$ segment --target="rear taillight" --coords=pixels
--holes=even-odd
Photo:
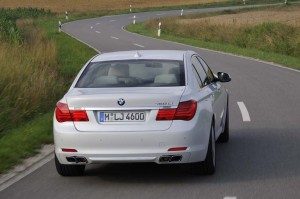
[[[178,109],[160,109],[157,115],[156,119],[157,121],[170,120],[187,120],[185,121],[191,120],[194,116],[197,109],[197,102],[193,100],[189,100],[191,101],[180,102],[177,108]]]
[[[174,118],[174,114],[175,116],[176,109],[160,109],[157,115],[156,120],[160,121],[163,120],[173,120]]]
[[[78,122],[78,121],[82,122],[89,121],[87,114],[85,110],[69,110],[68,105],[63,103],[58,102],[57,105],[55,112],[57,121],[61,123],[62,122],[66,122],[71,121]]]
[[[189,100],[191,101],[180,102],[177,109],[174,119],[175,120],[191,120],[194,116],[197,109],[197,102],[193,100]]]

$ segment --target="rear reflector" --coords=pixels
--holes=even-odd
[[[75,122],[84,122],[89,121],[87,114],[85,110],[69,110],[68,105],[60,102],[58,102],[57,105],[55,112],[57,121],[61,123],[62,122],[74,121]]]
[[[157,115],[156,119],[157,121],[172,120],[184,120],[188,121],[192,119],[194,116],[197,109],[197,102],[193,100],[189,100],[191,101],[180,102],[177,108],[178,109],[160,109]]]
[[[62,151],[65,152],[79,152],[75,149],[65,148],[62,148]]]
[[[168,151],[183,151],[187,149],[187,147],[177,147],[173,148],[169,148]]]

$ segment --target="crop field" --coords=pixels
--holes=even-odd
[[[180,20],[180,23],[187,24],[191,24],[189,25],[195,24],[200,25],[200,24],[223,25],[247,26],[252,26],[268,22],[275,22],[282,23],[296,27],[300,27],[300,6],[294,6],[292,7],[282,7],[273,9],[257,11],[248,12],[233,14],[227,14],[210,17],[197,19],[190,19]]]
[[[71,0],[73,1],[67,0],[21,0],[23,1],[17,0],[0,0],[0,7],[7,8],[29,7],[49,9],[53,12],[63,12],[67,10],[70,11],[81,12],[85,12],[103,10],[117,10],[129,8],[130,4],[134,8],[159,7],[166,6],[172,6],[185,5],[200,4],[216,2],[224,2],[229,0],[175,0],[177,1],[171,0],[150,0],[152,1],[146,0]]]

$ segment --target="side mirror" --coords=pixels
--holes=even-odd
[[[219,72],[217,73],[218,79],[218,81],[223,82],[230,82],[231,80],[231,76],[230,78],[229,74],[223,72]]]

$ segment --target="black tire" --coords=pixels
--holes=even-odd
[[[205,160],[203,162],[191,163],[190,166],[190,172],[194,174],[202,174],[211,175],[215,173],[216,165],[216,159],[215,140],[215,133],[214,126],[212,123],[211,129],[209,143],[207,152]]]
[[[229,103],[227,99],[227,107],[226,114],[225,125],[224,130],[220,135],[217,141],[217,142],[222,143],[227,143],[229,140],[229,105],[228,105]]]
[[[55,161],[56,169],[59,174],[63,176],[79,176],[84,174],[85,166],[86,165],[70,165],[60,164],[60,163],[57,158],[55,154]]]

